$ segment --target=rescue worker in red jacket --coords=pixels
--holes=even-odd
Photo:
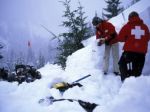
[[[103,70],[104,74],[107,74],[108,72],[109,64],[110,54],[112,50],[113,66],[113,70],[114,74],[118,75],[120,73],[119,70],[118,62],[119,60],[119,46],[116,40],[117,34],[115,30],[115,28],[110,22],[103,20],[100,18],[96,16],[96,17],[93,18],[92,23],[96,28],[96,38],[99,46],[103,44],[104,42],[105,44],[105,50],[104,57]]]
[[[124,81],[125,79],[126,78],[130,76],[134,76],[136,77],[141,75],[143,67],[144,67],[145,60],[145,56],[147,52],[148,44],[149,39],[150,41],[150,36],[148,27],[144,24],[142,19],[140,18],[138,13],[134,11],[130,13],[128,19],[128,23],[124,25],[122,29],[120,31],[117,39],[121,42],[125,42],[123,48],[124,52],[123,52],[119,62],[119,66],[121,74],[121,80]]]

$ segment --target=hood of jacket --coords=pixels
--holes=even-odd
[[[131,25],[138,24],[143,24],[143,20],[140,19],[140,17],[132,17],[131,19],[130,17],[128,24],[133,24]]]

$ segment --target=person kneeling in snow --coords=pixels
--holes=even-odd
[[[95,25],[96,29],[96,38],[98,42],[98,46],[103,45],[101,44],[105,43],[105,48],[104,61],[103,70],[104,74],[107,74],[108,73],[109,63],[110,53],[112,49],[113,64],[114,74],[118,75],[119,73],[119,68],[118,64],[119,58],[119,45],[116,40],[117,34],[115,30],[115,28],[112,24],[107,21],[103,20],[100,18],[96,16],[96,17],[93,18],[92,23],[94,27]]]
[[[121,74],[121,80],[124,81],[125,79],[126,78],[130,76],[134,76],[136,77],[141,75],[143,67],[144,67],[145,60],[145,56],[147,52],[148,44],[148,42],[150,39],[149,29],[148,29],[147,25],[144,24],[142,19],[140,18],[138,13],[134,11],[130,13],[128,19],[128,23],[124,25],[122,29],[120,31],[117,39],[121,42],[125,42],[123,48],[124,52],[123,52],[119,62],[119,66]]]

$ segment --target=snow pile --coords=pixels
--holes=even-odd
[[[61,102],[57,102],[52,105],[48,106],[42,106],[37,102],[42,98],[44,98],[48,96],[52,96],[57,99],[62,98],[80,99],[81,100],[102,105],[106,104],[114,98],[119,91],[121,84],[120,78],[119,76],[117,77],[110,73],[108,76],[104,76],[102,73],[101,69],[99,69],[102,63],[98,63],[98,62],[102,62],[103,56],[99,57],[102,53],[104,49],[104,47],[99,47],[94,44],[95,42],[93,41],[94,43],[90,43],[84,48],[74,53],[72,56],[68,57],[67,65],[68,65],[65,71],[63,71],[60,67],[56,65],[52,65],[48,64],[44,67],[39,70],[43,76],[42,79],[36,81],[32,83],[25,83],[25,82],[18,86],[17,83],[13,83],[13,84],[12,88],[10,83],[6,83],[2,81],[1,80],[0,85],[4,85],[0,89],[1,93],[0,94],[0,112],[15,112],[19,111],[24,112],[30,112],[34,111],[39,112],[43,112],[41,111],[47,112],[51,111],[56,112],[61,112],[59,111],[66,112],[84,112],[84,110],[77,102],[73,102],[71,103],[67,101]],[[73,81],[86,75],[91,74],[92,76],[80,82],[84,86],[80,88],[78,86],[68,89],[63,95],[57,90],[53,88],[54,89],[50,89],[53,83],[61,81],[73,82]],[[85,57],[81,59],[81,55]],[[9,107],[5,106],[9,104]],[[113,83],[112,87],[110,85]],[[3,91],[6,89],[8,91]],[[96,60],[99,58],[99,61]]]
[[[35,81],[31,83],[25,83],[25,82],[20,85],[17,84],[17,82],[13,83],[9,83],[1,81],[0,84],[0,112],[34,112],[32,111],[41,112],[47,112],[51,111],[56,112],[86,112],[77,102],[73,102],[65,101],[53,103],[52,105],[46,104],[48,105],[41,105],[37,102],[42,98],[44,98],[48,96],[52,96],[57,99],[62,98],[78,99],[100,105],[95,108],[94,112],[100,112],[98,111],[105,112],[130,112],[134,111],[139,112],[143,111],[144,112],[149,112],[150,103],[148,99],[150,99],[149,95],[150,91],[149,87],[150,85],[150,76],[142,76],[138,78],[133,77],[127,78],[123,84],[122,83],[119,76],[115,76],[114,74],[110,73],[106,76],[102,74],[101,67],[103,57],[98,55],[102,55],[104,48],[103,46],[99,47],[95,45],[94,41],[89,43],[86,47],[74,53],[68,58],[67,64],[68,66],[64,72],[59,66],[55,65],[48,64],[44,67],[39,70],[43,76],[42,79]],[[92,76],[79,82],[84,86],[80,88],[76,86],[67,90],[63,95],[56,89],[52,88],[51,90],[50,88],[54,82],[58,82],[63,81],[71,82],[86,75],[91,74]],[[90,39],[95,38],[94,36]],[[94,53],[92,52],[94,49]],[[98,61],[95,59],[99,59]],[[93,55],[90,54],[93,53]]]
[[[0,112],[86,112],[77,102],[72,102],[66,101],[56,102],[50,105],[49,104],[41,105],[38,103],[41,98],[52,96],[57,99],[62,98],[78,99],[89,102],[99,104],[94,110],[94,112],[149,112],[150,108],[150,100],[149,102],[150,97],[149,93],[150,93],[150,76],[141,76],[137,78],[133,77],[127,78],[124,83],[122,83],[119,76],[115,76],[109,69],[109,75],[103,75],[102,70],[103,58],[104,46],[97,46],[96,44],[95,37],[91,37],[91,38],[83,42],[86,48],[81,49],[69,56],[67,62],[67,66],[65,70],[62,70],[60,66],[48,64],[44,67],[38,70],[42,73],[42,79],[34,81],[35,82],[29,83],[24,82],[21,84],[19,86],[17,82],[11,83],[0,81]],[[57,89],[51,88],[54,83],[64,81],[70,83],[88,74],[92,76],[79,82],[84,86],[80,87],[76,86],[65,91],[64,94],[60,93]],[[141,12],[143,14],[147,14],[149,10],[146,6]],[[145,67],[145,71],[149,72],[148,61],[146,61]],[[147,55],[147,60],[150,57]],[[109,67],[112,68],[112,65]],[[140,3],[139,1],[137,5]]]
[[[103,112],[149,112],[150,108],[150,100],[149,102],[150,97],[149,92],[150,94],[150,88],[149,90],[150,82],[150,77],[146,76],[142,76],[138,78],[136,78],[132,77],[126,80],[123,84],[118,94],[115,98],[115,99],[105,106],[101,108],[102,107],[97,108],[97,111],[95,110],[94,112],[99,112],[101,110]]]

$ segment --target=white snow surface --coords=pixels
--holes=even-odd
[[[148,52],[145,65],[142,76],[136,78],[132,77],[128,78],[122,83],[119,76],[115,76],[112,72],[112,63],[108,75],[103,75],[102,70],[103,58],[104,46],[97,46],[96,43],[95,36],[83,42],[85,46],[84,48],[77,51],[67,58],[67,66],[65,70],[62,70],[60,66],[57,65],[47,64],[42,68],[38,70],[42,75],[42,79],[35,81],[31,83],[27,83],[25,82],[19,85],[18,86],[18,82],[10,83],[4,81],[0,81],[0,112],[85,112],[85,110],[76,102],[63,101],[54,103],[51,105],[41,105],[37,102],[42,98],[44,98],[48,96],[52,96],[57,99],[62,98],[78,99],[89,102],[98,104],[99,106],[96,107],[93,112],[149,112],[150,108],[150,80],[149,73],[150,75],[149,67],[150,61],[149,50]],[[88,74],[91,74],[91,76],[79,82],[84,86],[80,88],[77,86],[69,89],[62,94],[56,89],[50,88],[54,83],[64,81],[70,83]],[[147,18],[148,17],[150,18],[149,12],[149,8],[150,4],[148,6],[149,0],[142,0],[134,5],[135,8],[132,9],[139,11],[138,6],[140,4],[147,3],[144,7],[140,9],[140,14],[144,19],[146,21],[150,22]],[[122,26],[123,19],[122,21],[119,16],[111,20],[116,22],[115,23],[120,25],[118,29]]]

